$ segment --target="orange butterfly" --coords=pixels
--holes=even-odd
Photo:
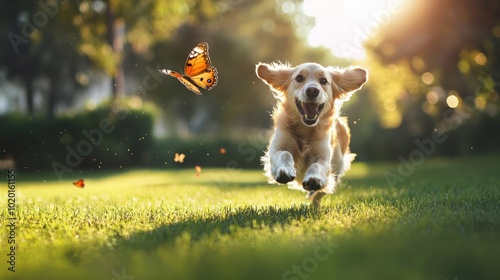
[[[82,190],[85,186],[84,181],[85,180],[81,179],[75,182],[73,182],[73,186],[74,185],[79,188],[82,188]]]
[[[201,172],[201,166],[196,165],[195,168],[196,173],[195,176],[198,177],[200,176]]]
[[[174,163],[175,162],[183,163],[185,158],[185,154],[181,154],[175,153],[174,159]]]
[[[218,78],[217,73],[218,73],[216,68],[212,66],[208,52],[208,43],[202,42],[197,45],[190,53],[185,63],[184,74],[179,73],[168,69],[161,69],[160,72],[167,75],[177,78],[186,88],[194,92],[198,95],[202,95],[199,88],[210,90],[217,84]]]

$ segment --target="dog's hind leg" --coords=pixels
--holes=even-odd
[[[322,198],[326,195],[326,193],[321,191],[310,191],[307,197],[309,198],[313,207],[319,208],[321,203]]]

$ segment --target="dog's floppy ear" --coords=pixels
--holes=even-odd
[[[338,97],[342,99],[349,99],[353,92],[361,88],[368,78],[368,74],[366,70],[360,67],[355,66],[351,66],[347,68],[341,69],[330,67],[330,70],[332,74],[333,80],[332,86],[333,86],[335,92],[338,92]]]
[[[276,92],[285,92],[286,89],[291,80],[291,76],[294,70],[294,69],[287,65],[279,63],[265,64],[267,63],[258,63],[256,66],[256,75],[272,88]]]

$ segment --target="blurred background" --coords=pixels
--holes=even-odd
[[[75,172],[127,168],[172,168],[200,166],[207,167],[260,168],[259,158],[266,146],[272,125],[269,114],[276,103],[270,91],[254,74],[255,63],[281,61],[295,65],[310,61],[336,66],[361,65],[369,70],[369,82],[345,104],[342,114],[348,116],[353,135],[351,149],[358,154],[357,161],[395,161],[420,149],[415,141],[427,141],[426,155],[452,157],[492,152],[499,149],[500,137],[499,97],[500,79],[500,3],[496,0],[341,0],[332,1],[312,0],[167,0],[92,0],[70,1],[42,0],[6,0],[0,2],[0,159],[6,165],[14,163],[18,170],[37,172],[51,170],[65,177]],[[187,55],[196,44],[203,41],[209,44],[212,63],[219,71],[218,86],[198,97],[175,79],[159,74],[157,69],[164,68],[182,72]],[[175,162],[175,153],[185,154],[184,163]],[[437,142],[433,135],[441,135]]]

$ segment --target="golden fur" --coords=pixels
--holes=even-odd
[[[289,64],[274,63],[270,64],[260,63],[255,67],[257,76],[269,85],[277,100],[277,104],[272,114],[274,125],[274,134],[271,139],[267,152],[263,158],[264,169],[271,183],[288,183],[290,187],[309,191],[309,196],[314,205],[319,205],[322,197],[327,193],[332,193],[341,176],[350,168],[350,164],[355,156],[349,152],[350,132],[346,118],[339,117],[339,112],[343,102],[349,99],[352,93],[360,88],[367,81],[367,71],[359,67],[338,68],[330,67],[324,67],[316,63],[305,63],[292,68]],[[297,183],[302,182],[302,187]]]

